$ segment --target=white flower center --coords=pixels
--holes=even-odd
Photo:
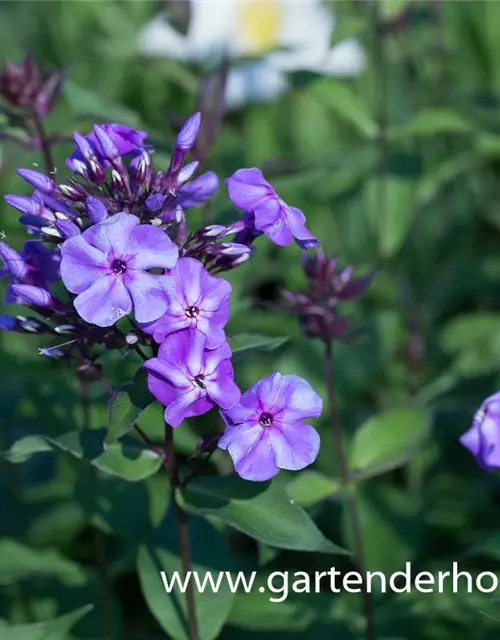
[[[256,55],[264,53],[276,47],[278,43],[281,22],[284,14],[284,3],[278,1],[266,0],[246,0],[240,3],[239,12],[239,30],[247,45],[249,53]]]

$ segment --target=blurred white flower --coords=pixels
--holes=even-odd
[[[156,17],[139,32],[139,50],[143,55],[214,63],[224,55],[231,58],[254,57],[253,61],[232,67],[228,79],[226,99],[229,106],[236,107],[251,101],[270,99],[284,91],[289,86],[284,72],[301,70],[336,76],[350,76],[358,74],[365,65],[365,53],[357,40],[347,39],[332,48],[330,44],[336,21],[332,12],[319,0],[191,0],[191,17],[187,34],[182,36],[169,22],[163,14]]]

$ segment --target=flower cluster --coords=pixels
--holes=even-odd
[[[21,65],[7,60],[0,70],[0,95],[12,109],[27,109],[42,117],[50,112],[60,92],[62,75],[58,70],[45,75],[41,73],[31,55],[27,55]]]
[[[257,168],[238,170],[227,182],[231,201],[246,213],[229,226],[214,224],[188,234],[186,211],[207,201],[218,189],[218,177],[211,171],[194,178],[199,163],[185,161],[195,142],[201,126],[201,114],[195,113],[179,131],[168,170],[160,172],[153,167],[151,148],[146,142],[147,133],[116,124],[96,125],[90,134],[73,133],[75,148],[65,163],[73,175],[60,184],[53,177],[31,169],[18,169],[19,175],[34,188],[32,196],[8,194],[5,201],[21,212],[20,220],[30,237],[20,254],[6,244],[0,243],[1,275],[9,277],[8,301],[29,306],[38,316],[0,316],[0,330],[65,335],[65,342],[42,349],[42,354],[76,361],[77,372],[99,377],[97,348],[151,350],[153,355],[144,362],[151,394],[165,406],[165,422],[177,428],[187,417],[202,415],[216,406],[221,412],[227,427],[219,445],[232,456],[238,474],[251,480],[266,480],[280,469],[300,469],[313,462],[319,449],[319,434],[302,420],[321,414],[321,399],[303,379],[277,374],[260,381],[242,396],[236,384],[225,329],[230,313],[231,284],[219,275],[240,265],[254,254],[253,241],[263,234],[279,246],[290,244],[292,236],[302,248],[319,244],[306,227],[304,214],[281,199]]]
[[[353,267],[340,267],[337,260],[328,258],[320,248],[312,255],[305,255],[303,259],[303,268],[309,283],[308,290],[299,292],[283,292],[284,297],[298,316],[305,333],[310,336],[319,338],[327,342],[334,339],[342,339],[350,323],[350,318],[339,314],[338,309],[339,303],[357,298],[363,294],[371,282],[375,274],[374,270],[359,278],[353,278]]]

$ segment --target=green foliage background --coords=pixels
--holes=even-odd
[[[339,25],[334,37],[356,35],[368,49],[368,67],[356,80],[341,80],[294,73],[292,90],[277,101],[228,113],[206,163],[223,179],[239,167],[261,166],[285,200],[303,209],[326,250],[362,272],[376,265],[379,274],[363,299],[347,308],[360,332],[353,345],[335,345],[336,394],[353,467],[361,471],[354,488],[359,500],[368,568],[389,573],[412,561],[415,571],[447,571],[454,560],[473,574],[488,570],[500,574],[500,484],[497,476],[482,471],[457,441],[483,399],[498,389],[500,364],[500,2],[406,2],[335,2]],[[87,442],[79,441],[84,420],[71,371],[38,356],[40,339],[4,333],[0,337],[0,450],[8,451],[0,465],[0,631],[7,640],[120,638],[126,640],[182,639],[187,636],[175,604],[161,591],[156,562],[168,573],[179,566],[165,474],[131,436],[115,446],[112,455],[89,464]],[[195,109],[203,69],[173,61],[142,59],[133,44],[139,28],[160,9],[160,2],[0,2],[0,58],[19,59],[30,49],[42,66],[68,69],[63,101],[48,121],[52,131],[88,130],[92,121],[115,121],[149,130],[158,149],[157,160],[165,162],[177,124]],[[350,569],[349,559],[332,554],[327,541],[349,548],[351,534],[344,520],[333,444],[326,411],[317,423],[323,446],[314,468],[295,475],[283,473],[262,495],[240,485],[194,484],[184,499],[192,508],[190,528],[196,566],[250,571]],[[279,301],[279,290],[305,287],[297,248],[281,250],[261,241],[256,258],[231,274],[234,304],[229,331],[291,338],[272,352],[253,351],[237,362],[237,378],[243,389],[275,369],[304,376],[325,397],[322,345],[302,337],[295,318],[262,305]],[[269,604],[268,594],[201,596],[199,604],[202,639],[362,639],[360,598],[350,594],[333,595],[326,589],[319,595],[293,595],[283,604]],[[485,640],[499,637],[500,609],[496,594],[467,593],[465,587],[460,593],[381,595],[376,597],[377,638],[384,640]],[[23,187],[14,169],[40,161],[36,153],[1,143],[0,193],[20,192]],[[184,459],[191,453],[200,433],[219,427],[214,415],[176,430],[176,447]],[[92,385],[91,424],[99,447],[107,421],[107,399],[99,384]],[[114,388],[132,377],[140,361],[110,357],[106,366]],[[16,214],[1,201],[0,226],[15,247],[22,247]],[[140,419],[151,437],[161,438],[161,410],[152,405]],[[211,205],[216,220],[233,216],[223,186]],[[229,473],[231,467],[220,451],[203,470],[206,476]],[[307,523],[288,511],[288,495],[308,512]],[[62,173],[69,146],[59,148],[58,165]]]

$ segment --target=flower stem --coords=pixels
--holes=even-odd
[[[112,622],[112,607],[113,601],[111,580],[109,574],[106,554],[105,537],[102,532],[97,527],[93,527],[93,535],[94,557],[97,569],[99,584],[99,591],[101,610],[101,631],[103,640],[111,640],[115,637],[114,632],[114,626]],[[83,380],[79,380],[79,393],[82,411],[83,425],[83,431],[87,431],[91,428],[91,409],[89,389],[89,383]],[[89,466],[89,479],[92,483],[95,479],[95,469]]]
[[[342,485],[346,490],[346,503],[353,536],[354,552],[357,565],[361,574],[365,576],[365,557],[361,526],[355,496],[348,486],[350,482],[350,472],[338,413],[335,401],[333,363],[333,346],[332,341],[328,339],[325,343],[325,375],[330,415],[330,422],[335,446],[337,451]],[[362,592],[363,598],[365,621],[365,640],[375,640],[375,634],[373,616],[373,606],[371,593],[365,588]]]
[[[187,519],[186,513],[177,500],[177,490],[181,485],[178,470],[173,437],[173,430],[169,425],[165,423],[165,438],[164,449],[170,481],[171,498],[174,504],[181,557],[183,571],[185,576],[192,571],[190,546]],[[189,633],[190,640],[199,640],[194,593],[192,583],[188,581],[188,586],[186,590],[186,598]]]
[[[46,174],[52,175],[55,169],[51,147],[51,142],[46,132],[43,120],[36,112],[33,117],[33,122],[39,138],[41,151],[43,156]]]

